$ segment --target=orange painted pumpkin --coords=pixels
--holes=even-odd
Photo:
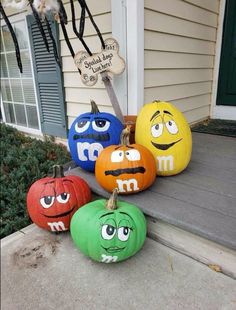
[[[63,168],[60,166],[53,166],[53,176],[40,179],[33,183],[28,192],[27,197],[27,208],[30,217],[35,224],[42,228],[53,231],[64,231],[69,229],[72,216],[79,208],[91,200],[91,192],[87,183],[80,177],[71,175],[65,176],[63,174]]]
[[[118,188],[120,194],[130,194],[144,190],[150,186],[154,181],[156,177],[156,166],[154,157],[146,147],[138,144],[133,144],[129,145],[130,126],[128,126],[122,131],[121,138],[121,145],[112,145],[104,149],[100,154],[96,162],[95,169],[95,175],[98,182],[105,190],[112,192],[114,188]]]

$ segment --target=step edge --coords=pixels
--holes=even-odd
[[[185,221],[181,221],[167,214],[162,213],[157,210],[155,212],[151,211],[144,205],[140,205],[136,203],[136,205],[144,212],[145,216],[149,216],[159,220],[161,220],[172,225],[176,226],[193,234],[195,234],[205,239],[210,240],[227,248],[236,249],[236,244],[234,239],[233,241],[226,236],[222,236],[220,233],[218,234],[210,232],[204,231],[205,230],[195,225],[192,225]],[[104,198],[107,198],[111,195],[101,187],[94,184],[94,180],[92,180],[92,184],[89,180],[93,174],[83,171],[82,168],[79,174],[77,170],[81,168],[77,167],[74,167],[75,163],[71,162],[69,164],[69,170],[65,171],[65,175],[70,174],[74,175],[78,175],[83,178],[88,182],[92,192]],[[125,197],[121,197],[120,200],[125,200]],[[206,210],[209,212],[214,212],[210,210]],[[95,179],[94,175],[92,178]],[[170,198],[173,199],[175,198]]]
[[[146,216],[148,229],[147,232],[148,237],[174,250],[208,266],[213,265],[219,266],[222,273],[236,280],[236,251],[235,251],[224,246],[207,239],[165,222],[161,220],[158,220],[149,216]]]

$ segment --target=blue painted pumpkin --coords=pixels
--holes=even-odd
[[[92,110],[90,112],[82,114],[76,118],[71,127],[69,131],[69,137],[68,139],[70,151],[72,158],[79,166],[85,170],[89,171],[94,172],[95,168],[95,163],[98,156],[102,150],[106,147],[110,145],[119,144],[120,139],[120,135],[124,127],[118,118],[111,114],[110,113],[100,112],[95,102],[91,101]]]

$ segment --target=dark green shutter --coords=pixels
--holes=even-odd
[[[62,137],[66,137],[67,135],[66,125],[65,104],[63,86],[62,73],[60,68],[56,63],[53,52],[52,43],[45,25],[44,28],[50,48],[50,53],[48,53],[39,30],[37,24],[33,15],[28,15],[27,18],[31,48],[32,52],[32,56],[36,85],[39,107],[42,131],[44,134]],[[49,19],[53,35],[58,47],[59,45],[59,33],[57,24],[53,19]]]

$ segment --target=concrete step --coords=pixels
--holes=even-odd
[[[95,262],[83,255],[73,244],[69,233],[54,234],[32,225],[3,239],[1,245],[2,266],[1,305],[3,310],[73,310],[77,309],[84,310],[118,310],[122,309],[137,310],[157,310],[196,309],[233,310],[236,306],[236,290],[235,281],[231,278],[216,272],[192,259],[173,250],[149,238],[145,242],[144,246],[135,256],[121,263],[105,264]]]
[[[174,201],[170,208],[174,209],[169,214],[168,210],[164,210],[158,201],[153,195],[152,191],[146,190],[147,191],[134,195],[120,196],[119,199],[136,204],[144,213],[147,219],[148,225],[148,236],[153,239],[158,241],[163,244],[202,263],[215,266],[225,274],[230,276],[236,279],[236,252],[233,247],[236,241],[232,237],[234,233],[236,237],[236,222],[234,218],[232,219],[232,223],[235,222],[235,226],[233,228],[233,233],[230,229],[230,238],[226,239],[233,242],[224,242],[225,238],[218,237],[222,239],[216,238],[218,232],[213,231],[209,232],[209,227],[202,228],[202,223],[198,222],[196,217],[192,223],[192,217],[195,215],[191,215],[190,211],[185,211],[189,213],[186,218],[181,218],[181,213],[174,217],[177,208]],[[77,175],[86,180],[94,193],[99,197],[108,197],[111,195],[104,190],[103,190],[96,181],[94,174],[85,171],[76,166],[74,162],[66,164],[65,170],[66,170],[65,174],[70,174]],[[215,227],[215,230],[222,231],[227,230],[225,226],[219,228]],[[211,218],[206,218],[206,226],[207,220],[211,221]],[[201,217],[205,217],[203,213]]]
[[[236,279],[236,251],[235,251],[205,238],[204,238],[175,226],[154,218],[147,216],[148,230],[148,236],[153,239],[173,249],[198,261],[210,267],[215,268],[225,274],[235,279]]]

